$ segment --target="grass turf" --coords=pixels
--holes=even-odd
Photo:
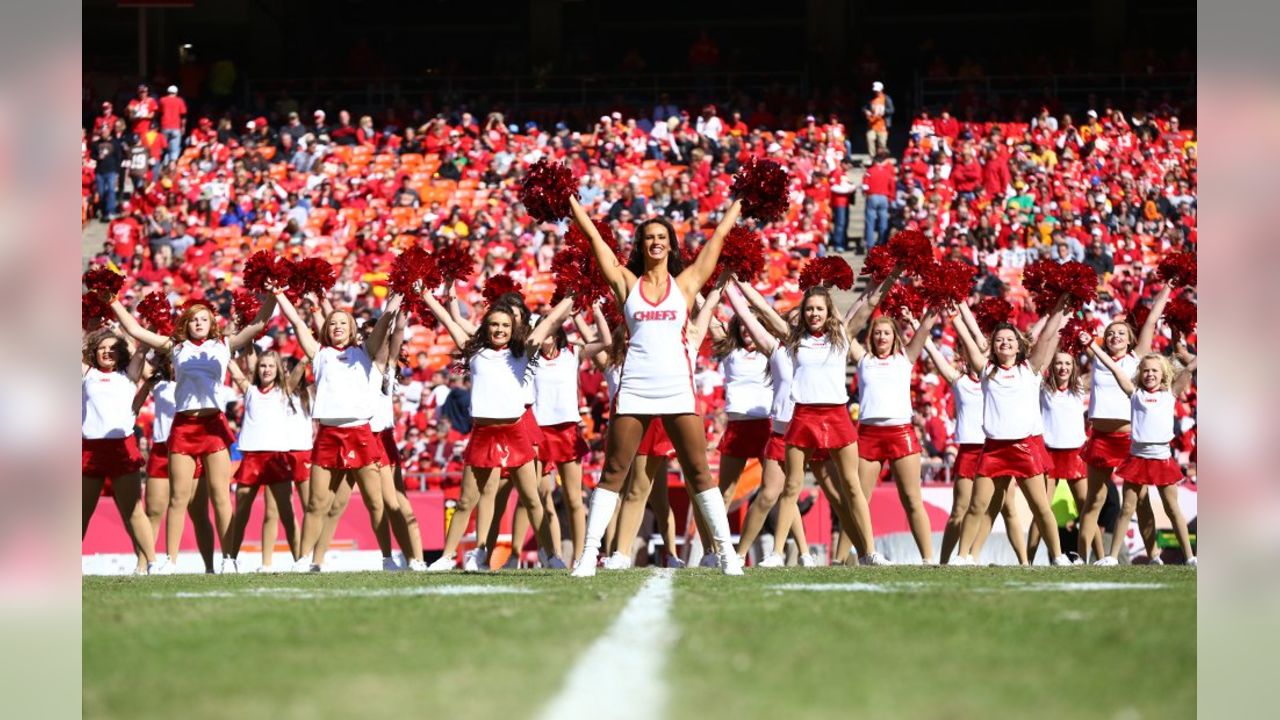
[[[669,717],[797,718],[1192,717],[1195,711],[1195,573],[1181,568],[895,568],[757,570],[735,580],[707,570],[679,571],[672,614],[680,638],[668,659]],[[85,717],[287,718],[406,717],[462,713],[471,718],[530,717],[556,692],[579,654],[599,636],[648,576],[648,570],[603,573],[584,583],[558,573],[526,572],[486,575],[358,574],[85,578],[83,586],[83,707]],[[1057,583],[1156,583],[1151,589],[1063,590]],[[527,590],[524,594],[426,594],[487,589]],[[832,585],[821,593],[780,586]],[[603,718],[613,698],[601,696]]]

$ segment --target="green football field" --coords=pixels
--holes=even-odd
[[[89,718],[631,718],[1194,718],[1196,703],[1196,573],[1169,566],[1105,568],[944,568],[914,567],[753,570],[744,578],[726,578],[711,570],[609,572],[578,581],[561,572],[521,571],[485,575],[385,573],[84,578],[83,586],[83,711]]]

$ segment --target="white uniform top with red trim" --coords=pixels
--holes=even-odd
[[[348,345],[340,350],[330,346],[323,346],[316,352],[313,362],[315,377],[315,399],[312,409],[312,416],[322,424],[338,426],[355,426],[367,424],[374,414],[372,398],[369,388],[373,365],[371,360],[364,348],[358,345]]]
[[[1089,419],[1101,419],[1130,420],[1129,398],[1120,387],[1112,371],[1096,356],[1092,359],[1092,388],[1088,407]],[[1125,374],[1132,377],[1138,369],[1139,360],[1132,352],[1115,361]]]
[[[516,357],[507,347],[500,350],[485,348],[470,358],[469,367],[472,377],[472,388],[470,398],[470,411],[473,418],[488,419],[518,419],[525,411],[523,383],[528,362],[528,357]]]
[[[82,439],[123,439],[132,435],[136,419],[132,406],[137,387],[135,382],[129,379],[125,372],[104,372],[92,367],[82,377]]]
[[[983,386],[981,380],[976,380],[967,374],[962,374],[952,385],[952,389],[956,414],[956,423],[955,432],[957,445],[980,445],[985,441],[986,435],[983,430]]]
[[[982,372],[983,402],[983,429],[987,439],[1006,440],[1019,440],[1037,434],[1037,426],[1040,416],[1038,398],[1041,377],[1024,362],[1009,368],[989,367]]]
[[[385,375],[375,366],[371,369],[370,378],[370,389],[374,412],[370,420],[371,431],[377,433],[395,425],[394,410],[394,395],[384,391]]]
[[[278,385],[264,393],[256,386],[251,385],[244,395],[244,412],[237,445],[240,450],[261,452],[290,450],[290,424],[287,400],[283,391]]]
[[[547,426],[579,421],[579,357],[577,349],[571,346],[558,350],[550,359],[541,353],[531,364],[533,368],[534,404],[533,411],[538,425]]]
[[[909,424],[912,418],[910,383],[913,365],[904,353],[900,352],[881,358],[867,351],[857,365],[857,378],[859,390],[859,423],[874,426],[893,426]]]
[[[642,415],[685,414],[694,412],[693,367],[687,345],[686,326],[688,319],[687,301],[673,279],[669,278],[659,301],[652,302],[643,296],[641,280],[635,283],[624,304],[624,316],[628,331],[628,346],[622,367],[616,403],[618,414]]]
[[[785,433],[793,414],[795,401],[791,397],[791,386],[794,376],[794,366],[790,352],[784,344],[780,343],[769,356],[769,365],[773,394],[771,409],[771,415],[773,419],[773,431],[777,433]]]
[[[1081,394],[1067,390],[1051,390],[1041,385],[1040,408],[1044,429],[1044,439],[1047,447],[1055,449],[1073,449],[1081,447],[1086,442],[1085,417],[1085,400]]]
[[[153,387],[151,395],[153,403],[153,418],[151,438],[153,443],[163,443],[168,441],[175,413],[176,404],[175,397],[176,383],[170,380],[157,381]]]
[[[1132,432],[1131,454],[1137,457],[1164,459],[1171,457],[1169,445],[1175,434],[1175,397],[1169,390],[1162,390],[1152,393],[1138,388],[1130,398]]]
[[[724,390],[725,404],[724,409],[729,419],[763,419],[769,417],[773,398],[772,389],[769,385],[769,358],[762,353],[739,348],[730,352],[722,361],[721,368],[725,380]]]
[[[801,339],[793,360],[795,366],[790,395],[796,404],[845,404],[849,401],[846,385],[847,345],[837,345],[829,341],[825,334],[816,336],[811,333]]]
[[[289,450],[312,450],[314,439],[314,432],[312,416],[304,406],[302,398],[295,396],[288,408]]]
[[[216,339],[207,339],[198,343],[188,340],[177,344],[172,351],[172,363],[176,385],[175,400],[177,412],[216,408],[222,410],[218,397],[218,388],[224,386],[230,355],[229,345],[226,338]]]

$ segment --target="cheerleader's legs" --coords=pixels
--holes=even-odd
[[[1138,507],[1141,494],[1145,488],[1141,485],[1125,482],[1122,489],[1122,502],[1120,514],[1117,519],[1108,556],[1118,560],[1120,552],[1124,546],[1128,527]]]
[[[96,510],[106,478],[99,476],[82,476],[82,541],[85,536],[92,516]]]
[[[531,461],[509,471],[519,497],[520,506],[528,513],[529,522],[538,536],[539,545],[548,558],[559,556],[559,551],[553,545],[549,526],[544,523],[544,514],[539,489],[539,476],[533,462]]]
[[[486,504],[484,498],[487,494],[483,492],[477,511],[477,542],[483,548],[492,548],[496,546],[500,533],[501,519],[505,514],[513,489],[513,483],[509,473],[500,473],[494,484],[496,488],[493,493],[492,503]],[[521,512],[518,506],[513,515],[511,542],[511,553],[518,558],[523,543],[524,531],[527,531],[527,518],[524,518],[519,543],[516,537],[517,525],[521,520]],[[498,522],[487,522],[482,544],[479,530],[481,512],[492,518],[497,518]]]
[[[830,452],[836,470],[837,480],[836,484],[847,512],[850,526],[847,530],[853,543],[864,556],[874,552],[873,533],[868,500],[859,479],[857,446],[856,442]],[[802,483],[804,470],[812,451],[792,446],[787,446],[787,472],[789,481]]]
[[[723,496],[719,494],[719,489],[709,470],[704,420],[700,415],[688,414],[662,416],[663,425],[672,443],[686,483],[694,492],[694,500],[703,512],[703,520],[707,526],[707,536],[710,536],[722,561],[722,565],[730,560],[736,564],[737,557],[733,545]],[[716,496],[713,500],[705,494],[709,491],[715,491]]]
[[[423,561],[423,551],[420,531],[417,519],[407,495],[402,468],[396,465],[393,469],[393,485],[395,490],[400,511],[399,514],[405,525],[405,535],[409,544],[407,547],[402,545],[402,549],[408,556],[410,560]]]
[[[353,489],[353,485],[349,479],[349,471],[341,471],[342,476],[336,483],[327,512],[325,513],[323,526],[319,539],[311,552],[313,559],[317,557],[321,559],[317,564],[322,565],[335,536],[338,525],[348,506]]]
[[[795,475],[787,474],[779,501],[776,519],[775,553],[784,554],[786,542],[789,535],[794,536],[799,556],[809,556],[809,550],[798,507],[798,496],[803,486],[804,474]]]
[[[1156,557],[1157,552],[1156,545],[1157,539],[1155,518],[1150,495],[1148,491],[1148,486],[1142,486],[1136,511],[1140,534],[1149,559]]]
[[[974,484],[974,479],[960,477],[955,479],[953,486],[953,505],[944,529],[939,559],[939,563],[944,565],[948,564],[952,553],[959,540],[964,517],[969,508]]]
[[[565,506],[569,516],[571,530],[573,553],[571,557],[576,558],[581,554],[585,539],[586,517],[586,509],[583,499],[583,469],[580,461],[561,462],[557,467],[558,475]]]
[[[136,550],[140,551],[148,564],[155,561],[155,541],[142,500],[142,488],[143,472],[135,472],[112,479],[112,485],[114,500],[128,535]],[[83,478],[82,483],[87,489],[96,488],[94,503],[95,507],[104,482],[103,478]],[[84,517],[86,531],[89,517],[93,514],[91,509]]]
[[[850,533],[845,529],[852,526],[852,519],[833,479],[834,472],[833,467],[828,460],[821,463],[811,464],[810,470],[814,475],[816,483],[825,495],[830,506],[835,512],[840,525],[834,552],[829,560],[832,565],[843,564],[848,558],[852,544]]]
[[[678,558],[676,539],[676,524],[669,500],[667,462],[664,458],[657,471],[653,476],[654,482],[650,493],[649,504],[654,513],[656,527],[663,540],[667,558]]]
[[[483,488],[481,483],[489,483],[492,475],[488,470],[482,470],[478,473],[476,468],[466,466],[463,472],[459,497],[447,529],[443,553],[444,557],[455,556],[472,514],[481,498]],[[489,534],[486,526],[484,538]],[[483,536],[477,534],[478,540]]]
[[[738,546],[739,556],[744,559],[756,539],[769,513],[781,498],[786,480],[786,474],[780,463],[771,459],[765,459],[762,464],[761,485],[754,500],[750,505],[741,530]]]
[[[396,542],[400,547],[407,560],[418,559],[413,554],[413,544],[409,532],[408,520],[404,509],[407,504],[407,498],[402,502],[401,498],[403,494],[397,489],[395,477],[397,470],[393,465],[379,466],[380,484],[384,507],[384,533],[394,536]],[[388,550],[383,557],[390,557],[390,537],[387,538]]]
[[[722,455],[720,459],[718,486],[723,496],[726,507],[730,504],[734,496],[737,484],[748,460],[747,458],[727,456]]]
[[[981,547],[979,536],[988,517],[993,524],[995,515],[1000,511],[1000,505],[992,505],[996,499],[996,483],[992,478],[980,476],[974,479],[969,505],[962,525],[959,546],[961,555],[976,559]],[[1004,488],[1000,487],[998,500],[1003,504],[1004,496]]]
[[[634,545],[657,476],[666,464],[665,458],[655,456],[637,455],[632,465],[631,474],[622,494],[615,536],[616,542],[616,551],[630,558],[635,558]],[[655,509],[655,520],[658,513]]]
[[[169,500],[166,516],[166,551],[171,562],[175,562],[178,556],[187,512],[196,488],[195,467],[195,459],[189,455],[171,452],[169,458]],[[223,536],[220,532],[218,540],[222,541]]]
[[[314,553],[323,533],[327,516],[333,504],[336,492],[344,483],[346,471],[324,468],[318,465],[313,465],[310,473],[309,490],[306,495],[299,550],[303,556],[312,554],[313,563],[319,564],[323,562],[323,557]]]
[[[210,497],[214,508],[214,517],[219,540],[219,546],[223,548],[223,553],[226,557],[226,548],[229,544],[231,528],[234,517],[234,507],[230,490],[232,471],[229,451],[221,450],[204,456],[203,463],[208,480]]]
[[[551,474],[542,474],[539,483],[539,496],[544,511],[543,522],[546,526],[551,538],[552,544],[556,549],[558,554],[562,553],[563,541],[559,516],[555,501],[555,493],[556,483]]]
[[[268,526],[267,517],[276,516],[283,527],[292,558],[295,562],[300,556],[296,545],[297,525],[292,503],[292,483],[282,482],[268,485],[264,498],[266,505],[266,512],[264,516],[262,554],[262,565],[269,568],[272,564],[277,529],[275,524]]]
[[[1167,514],[1171,521],[1177,538],[1180,544],[1185,559],[1189,560],[1195,557],[1195,553],[1190,542],[1188,526],[1180,508],[1176,485],[1158,486],[1158,492]]]
[[[224,549],[224,555],[228,555],[233,558],[238,558],[239,553],[250,516],[253,503],[260,488],[256,485],[237,485],[235,493],[234,520],[228,540],[228,545]],[[263,542],[266,541],[264,535]]]
[[[1026,554],[1029,562],[1034,563],[1034,562],[1041,538],[1039,528],[1035,523],[1032,523],[1028,530],[1026,549]],[[1046,476],[1044,482],[1045,491],[1052,505],[1052,498],[1056,491],[1057,484],[1057,480]],[[1052,556],[1048,559],[1052,560]]]
[[[1041,535],[1049,551],[1049,558],[1051,562],[1062,554],[1056,519],[1053,513],[1049,496],[1046,491],[1044,474],[1028,478],[1019,478],[1018,483],[1030,507],[1035,525],[1039,526]]]
[[[191,521],[198,549],[204,563],[206,574],[214,574],[214,528],[209,516],[209,485],[207,476],[196,478],[196,488],[188,509],[188,516]]]
[[[598,484],[592,493],[587,519],[583,553],[575,562],[575,571],[588,576],[593,574],[602,541],[618,506],[619,494],[625,483],[649,419],[647,416],[619,415],[611,419],[607,429],[606,454],[603,470]]]
[[[1104,483],[1109,481],[1109,473],[1105,473],[1107,477],[1103,478],[1101,470],[1090,467],[1085,478],[1080,478],[1070,481],[1079,512],[1079,536],[1077,552],[1082,560],[1089,562],[1089,549],[1093,549],[1093,559],[1100,559],[1105,553],[1102,536],[1099,526],[1099,517],[1106,500],[1106,488]]]
[[[932,545],[932,527],[922,499],[921,488],[921,457],[918,452],[908,456],[892,460],[890,464],[891,473],[896,484],[900,501],[907,515],[911,530],[924,563],[931,563],[933,558]]]

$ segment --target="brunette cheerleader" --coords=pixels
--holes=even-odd
[[[233,568],[228,555],[234,513],[230,493],[231,465],[229,449],[234,440],[218,399],[218,388],[223,387],[232,353],[250,344],[264,329],[275,308],[275,300],[268,296],[253,320],[231,337],[224,337],[211,307],[202,300],[189,300],[176,322],[172,338],[145,329],[118,300],[112,300],[111,307],[126,332],[141,343],[170,356],[175,382],[175,415],[169,438],[170,503],[166,516],[166,548],[169,562],[156,570],[162,573],[174,573],[188,507],[196,490],[196,460],[201,461],[208,479],[225,571]]]
[[[684,474],[716,545],[722,571],[732,575],[742,575],[742,566],[734,550],[723,498],[710,474],[706,456],[706,436],[702,418],[695,413],[691,363],[684,336],[690,308],[698,291],[712,276],[726,236],[735,223],[741,208],[740,200],[733,203],[695,260],[685,269],[674,227],[666,219],[654,218],[639,222],[629,261],[624,268],[575,197],[569,200],[577,225],[590,240],[600,271],[610,286],[627,325],[629,343],[608,432],[608,452],[601,481],[592,494],[584,551],[574,569],[575,577],[594,576],[600,545],[647,424],[651,418],[660,418],[673,445]]]
[[[282,522],[294,562],[300,557],[296,544],[297,538],[291,491],[295,480],[295,456],[292,451],[290,405],[295,402],[293,387],[296,378],[286,376],[281,355],[271,350],[250,361],[251,382],[235,362],[228,364],[232,380],[243,394],[244,411],[237,448],[242,452],[242,459],[236,473],[236,506],[234,530],[230,553],[230,572],[239,572],[239,553],[254,501],[260,488],[265,488],[261,540],[261,572],[272,572],[275,540]],[[295,371],[305,372],[305,367],[299,364]]]
[[[1178,504],[1177,484],[1184,477],[1170,447],[1176,423],[1175,403],[1188,391],[1199,360],[1195,357],[1175,376],[1168,360],[1162,355],[1151,353],[1143,356],[1132,377],[1107,351],[1098,352],[1090,337],[1082,335],[1081,342],[1088,342],[1087,351],[1109,370],[1119,389],[1130,397],[1132,433],[1129,456],[1116,470],[1116,475],[1124,482],[1122,507],[1108,555],[1094,563],[1101,566],[1115,566],[1125,543],[1124,531],[1136,509],[1141,491],[1148,486],[1156,486],[1188,565],[1196,566],[1197,560],[1190,542],[1187,524]]]
[[[151,350],[143,372],[147,380],[135,396],[134,411],[139,412],[149,396],[152,402],[153,415],[151,441],[146,470],[145,493],[146,512],[155,538],[160,539],[160,526],[170,501],[168,461],[168,440],[175,413],[175,384],[172,378],[172,370],[168,357]],[[214,529],[209,517],[209,484],[201,463],[197,460],[195,474],[197,479],[195,492],[188,509],[198,549],[208,574],[214,574]],[[143,551],[138,551],[140,567],[145,569]],[[167,557],[158,560],[162,564],[168,562]]]
[[[297,571],[321,572],[325,557],[324,548],[318,546],[326,518],[334,504],[334,496],[341,487],[359,484],[361,497],[369,512],[372,526],[376,529],[383,521],[381,478],[378,468],[379,448],[370,428],[374,409],[370,390],[372,370],[371,351],[382,344],[402,297],[393,293],[364,346],[354,344],[357,328],[355,319],[348,311],[336,310],[328,314],[318,341],[288,298],[277,287],[273,295],[293,328],[303,353],[313,365],[316,387],[311,412],[319,427],[312,450],[311,479],[301,531],[300,556],[293,568]]]
[[[985,438],[982,427],[983,395],[980,376],[970,369],[962,354],[956,356],[958,367],[952,365],[931,340],[926,340],[925,348],[939,373],[951,388],[955,414],[955,436],[958,449],[953,465],[953,505],[944,529],[939,564],[970,565],[976,564],[972,548],[957,548],[963,523],[971,502],[974,483]],[[1007,493],[1005,502],[1001,510],[1005,523],[1009,540],[1020,565],[1027,565],[1025,545],[1019,539],[1015,531],[1020,525],[1011,493]],[[964,322],[956,322],[957,334],[964,333],[972,337]]]
[[[531,439],[522,421],[525,395],[523,387],[529,356],[567,315],[572,306],[572,298],[565,299],[526,338],[524,325],[515,323],[511,309],[495,305],[487,310],[476,333],[470,336],[430,293],[425,293],[424,300],[458,346],[472,376],[471,413],[475,423],[464,456],[465,464],[461,494],[447,533],[443,555],[427,568],[433,571],[451,570],[456,564],[456,551],[465,531],[472,511],[485,488],[497,482],[500,471],[506,469],[510,472],[524,508],[539,536],[539,545],[546,554],[553,569],[565,567],[551,541],[548,525],[544,525]],[[477,570],[487,566],[487,547],[477,547],[475,565],[463,569]],[[477,542],[487,542],[488,528],[477,528]]]
[[[1130,401],[1101,359],[1101,353],[1094,352],[1090,371],[1091,383],[1088,411],[1090,436],[1083,449],[1082,456],[1087,468],[1087,493],[1084,505],[1080,507],[1080,531],[1082,540],[1091,544],[1093,535],[1103,533],[1098,526],[1098,519],[1106,498],[1106,484],[1112,482],[1113,471],[1128,459],[1131,430]],[[1155,293],[1150,311],[1141,328],[1137,333],[1129,321],[1113,321],[1104,328],[1102,342],[1104,352],[1130,376],[1136,375],[1140,358],[1151,352],[1157,324],[1171,295],[1171,286],[1165,285]],[[1137,509],[1139,526],[1150,561],[1158,564],[1159,558],[1155,544],[1155,525],[1154,514],[1144,492]],[[1115,533],[1124,535],[1128,527],[1116,525]]]
[[[1060,481],[1066,482],[1072,491],[1078,508],[1082,508],[1088,497],[1085,465],[1081,456],[1081,449],[1086,439],[1085,420],[1087,400],[1075,358],[1070,353],[1057,351],[1052,356],[1052,362],[1040,388],[1040,404],[1044,430],[1044,437],[1050,462],[1046,475],[1046,492],[1051,500]],[[1077,548],[1077,564],[1086,563],[1091,542],[1098,558],[1102,556],[1101,536],[1093,532],[1091,541],[1080,533]],[[1027,544],[1028,559],[1033,562],[1040,538],[1038,527],[1033,524],[1029,530]],[[1056,335],[1051,341],[1056,345]]]
[[[133,401],[144,359],[143,352],[130,353],[124,339],[109,329],[102,329],[88,335],[82,357],[82,539],[85,534],[106,482],[110,479],[112,495],[130,538],[136,549],[144,555],[146,564],[139,572],[144,574],[153,568],[155,561],[153,532],[142,503],[142,459],[133,433],[136,419]]]
[[[375,414],[371,421],[371,428],[379,440],[383,453],[383,461],[380,466],[386,521],[379,531],[381,541],[390,547],[390,533],[394,535],[405,557],[408,569],[418,571],[426,570],[419,526],[406,492],[400,453],[395,437],[394,383],[397,376],[399,355],[409,317],[408,313],[401,311],[396,314],[393,327],[384,346],[377,351],[371,376],[375,407]],[[384,560],[384,570],[396,570],[400,569],[388,555]]]
[[[886,315],[877,316],[871,323],[867,338],[868,348],[864,349],[855,336],[850,336],[850,355],[856,364],[859,390],[859,475],[863,493],[869,498],[874,491],[883,464],[887,461],[923,563],[933,563],[930,522],[921,497],[920,443],[912,422],[913,412],[910,387],[912,370],[937,319],[934,311],[927,312],[909,343],[903,343],[895,319]]]
[[[1042,450],[1032,439],[1039,430],[1040,418],[1038,397],[1042,373],[1048,363],[1053,341],[1064,318],[1065,295],[1052,311],[1034,346],[1030,347],[1024,336],[1009,323],[998,323],[992,333],[989,356],[983,355],[977,342],[966,333],[961,338],[969,365],[982,375],[984,448],[979,464],[968,515],[962,528],[961,547],[972,547],[983,523],[992,523],[1003,505],[1010,481],[1017,481],[1050,550],[1053,565],[1071,565],[1070,559],[1061,552],[1056,521],[1044,486],[1045,459]]]

